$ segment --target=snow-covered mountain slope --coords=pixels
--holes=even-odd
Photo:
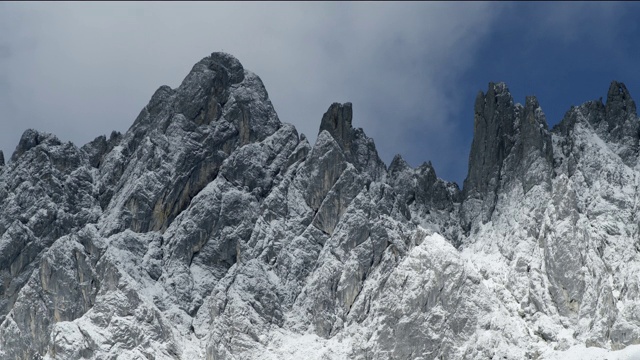
[[[640,355],[640,239],[637,215],[640,124],[634,103],[624,85],[613,81],[605,104],[598,100],[570,109],[561,123],[550,131],[536,98],[528,97],[523,105],[515,104],[505,84],[493,84],[476,99],[474,137],[464,189],[438,178],[430,162],[413,169],[398,155],[387,168],[363,130],[354,128],[352,104],[332,104],[321,119],[317,141],[312,145],[291,125],[280,122],[260,79],[228,54],[215,53],[198,62],[178,88],[160,87],[126,133],[100,137],[80,148],[38,131],[26,130],[8,164],[0,155],[0,352],[1,359],[559,359],[630,359]]]

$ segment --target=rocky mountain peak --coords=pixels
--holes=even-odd
[[[362,173],[367,184],[376,179],[381,179],[386,173],[386,166],[379,157],[373,139],[367,137],[362,128],[354,128],[352,124],[353,118],[353,111],[351,102],[347,102],[343,104],[337,103],[333,103],[324,114],[321,120],[319,135],[325,130],[333,138],[342,150],[347,161],[353,164],[358,171]]]
[[[468,175],[464,181],[463,190],[463,198],[468,199],[475,199],[481,203],[489,202],[481,207],[488,208],[483,211],[483,220],[488,221],[493,208],[494,197],[500,182],[500,175],[503,163],[515,143],[516,123],[516,109],[511,95],[505,83],[489,83],[486,94],[481,91],[477,95],[474,108],[474,134],[469,157]]]
[[[5,160],[3,151],[0,150],[0,166],[4,166],[5,164]]]
[[[476,359],[571,358],[571,347],[597,346],[614,349],[638,343],[640,248],[637,238],[638,169],[624,164],[621,153],[632,157],[635,106],[623,86],[616,83],[605,106],[600,100],[573,108],[562,130],[550,134],[541,106],[533,95],[516,105],[505,83],[493,83],[475,99],[474,136],[463,194],[456,184],[439,179],[430,161],[413,168],[398,154],[386,170],[372,141],[361,128],[353,128],[353,105],[334,103],[321,118],[319,135],[313,147],[292,125],[280,122],[259,77],[247,70],[230,54],[214,53],[198,62],[177,89],[160,86],[127,132],[101,136],[79,148],[52,135],[26,130],[9,165],[0,171],[0,359],[281,359]],[[624,136],[612,137],[608,124],[614,123]]]
[[[640,150],[640,122],[636,110],[636,105],[625,85],[621,82],[613,81],[610,86],[607,96],[607,101],[605,107],[605,116],[608,135],[603,134],[604,138],[618,145],[615,150],[625,163],[632,166],[637,163]]]
[[[20,140],[15,150],[11,157],[11,161],[14,162],[23,154],[29,150],[41,144],[60,145],[61,143],[59,139],[55,136],[49,133],[42,132],[32,129],[27,129],[22,135]]]
[[[352,122],[353,112],[351,103],[349,102],[343,104],[337,103],[332,104],[322,117],[319,133],[326,130],[338,143],[343,150],[350,151],[353,138],[353,130]]]
[[[606,108],[606,113],[607,121],[611,127],[615,127],[616,122],[625,119],[629,116],[637,116],[636,109],[636,105],[625,85],[622,82],[612,81],[607,94]]]
[[[82,146],[81,150],[85,152],[89,158],[89,162],[94,168],[99,168],[102,163],[104,156],[112,150],[115,146],[119,144],[122,139],[122,133],[115,131],[113,131],[108,139],[103,135],[97,137],[90,142]]]
[[[465,194],[482,193],[497,186],[497,177],[502,163],[513,146],[514,141],[513,137],[515,126],[515,109],[512,97],[505,83],[489,83],[487,93],[479,92],[476,98],[474,110],[474,135],[470,154],[468,175],[464,182],[463,190]]]
[[[565,135],[570,135],[577,123],[583,123],[587,126],[593,128],[596,134],[609,145],[610,149],[616,153],[626,165],[633,166],[638,162],[638,155],[640,151],[640,124],[636,110],[636,106],[626,86],[622,82],[612,81],[608,90],[606,104],[602,103],[602,99],[589,101],[581,105],[572,107],[565,115],[562,121],[553,128],[555,132]],[[565,152],[571,148],[571,137],[567,136],[564,144]]]
[[[388,171],[389,176],[393,178],[394,177],[398,174],[404,171],[411,169],[411,167],[403,158],[400,154],[396,154],[392,160],[389,166]]]
[[[196,63],[178,88],[160,87],[129,129],[117,143],[121,146],[113,147],[100,139],[86,149],[94,163],[100,163],[103,180],[100,185],[101,203],[104,207],[111,206],[117,209],[119,220],[110,222],[111,228],[106,232],[117,232],[129,227],[135,231],[164,230],[175,217],[188,206],[192,198],[217,176],[226,158],[235,150],[243,146],[262,141],[277,131],[282,125],[277,116],[262,82],[258,76],[246,70],[235,57],[225,53],[214,53]],[[118,192],[119,187],[132,190]],[[139,196],[143,192],[153,196]],[[149,180],[140,183],[140,178]],[[101,156],[103,150],[110,150]]]
[[[222,67],[227,73],[231,84],[236,84],[242,82],[244,79],[244,68],[238,59],[232,55],[227,53],[221,52],[213,52],[208,59],[210,60],[209,67],[213,70],[220,70]]]
[[[463,206],[463,227],[467,228],[476,216],[480,216],[484,222],[489,221],[494,209],[499,188],[512,185],[516,182],[523,186],[525,192],[538,182],[549,183],[553,154],[551,138],[545,116],[535,96],[526,96],[525,105],[515,104],[505,83],[489,83],[487,93],[480,92],[476,98],[474,112],[474,135],[469,157],[469,168],[467,177],[464,182],[463,195],[465,202]],[[543,159],[545,171],[533,173],[529,171],[531,165],[539,160]],[[543,175],[544,179],[538,177]]]

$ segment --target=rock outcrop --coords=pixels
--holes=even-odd
[[[333,103],[321,119],[317,140],[313,145],[292,126],[279,120],[260,79],[229,54],[213,53],[196,64],[178,88],[159,87],[127,132],[101,136],[79,148],[48,134],[27,129],[7,165],[0,152],[0,353],[2,359],[347,359],[510,359],[563,357],[565,351],[591,345],[614,350],[640,343],[639,299],[640,246],[637,217],[638,181],[638,121],[635,105],[624,85],[612,82],[606,105],[597,100],[571,109],[559,125],[550,131],[537,99],[527,96],[524,105],[515,104],[505,84],[489,84],[488,92],[478,94],[474,111],[474,136],[464,188],[438,178],[430,162],[413,169],[398,154],[387,168],[363,130],[352,126],[358,111],[349,103]]]
[[[468,233],[472,223],[478,224],[487,222],[491,220],[500,192],[512,186],[522,186],[524,194],[534,186],[540,184],[550,185],[553,161],[553,147],[546,119],[535,97],[527,97],[524,107],[514,103],[506,85],[502,83],[490,83],[486,95],[480,91],[476,99],[474,111],[474,135],[469,158],[469,171],[464,183],[462,214],[463,226]]]

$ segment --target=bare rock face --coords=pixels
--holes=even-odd
[[[352,123],[353,111],[351,103],[340,104],[338,103],[333,103],[321,119],[320,132],[327,131],[337,143],[349,162],[353,164],[362,175],[367,183],[374,181],[381,181],[386,171],[386,167],[379,157],[376,149],[373,140],[367,137],[361,128],[353,128]]]
[[[616,81],[612,81],[607,96],[607,101],[605,109],[606,115],[606,120],[609,132],[616,137],[621,137],[625,135],[634,135],[632,134],[626,134],[623,132],[625,123],[632,121],[634,116],[637,116],[635,103],[631,97],[625,85]]]
[[[515,104],[505,84],[493,84],[476,99],[469,172],[463,188],[439,178],[430,162],[413,169],[398,155],[387,168],[378,155],[373,141],[352,124],[359,118],[350,103],[333,103],[321,118],[318,139],[312,145],[293,126],[279,121],[260,78],[246,69],[230,54],[214,53],[195,64],[179,88],[159,87],[127,132],[101,136],[80,148],[34,130],[26,131],[7,165],[0,152],[0,353],[2,359],[400,359],[561,358],[574,345],[621,349],[640,342],[638,241],[637,196],[638,120],[635,105],[623,83],[612,82],[606,105],[596,100],[571,109],[557,127],[550,131],[536,98],[527,96],[524,105]]]
[[[505,84],[490,83],[486,95],[480,91],[477,97],[474,111],[475,115],[474,136],[469,159],[469,173],[464,182],[462,213],[462,226],[468,232],[473,224],[485,223],[491,220],[498,200],[499,193],[513,186],[521,186],[525,194],[534,186],[540,184],[550,185],[553,161],[553,149],[551,137],[545,117],[535,97],[527,97],[525,105],[515,104]]]
[[[104,135],[97,137],[92,141],[84,145],[81,150],[85,152],[88,156],[90,165],[98,169],[102,163],[104,156],[113,150],[114,147],[119,144],[122,138],[122,134],[115,131],[111,133],[111,134],[108,140]]]

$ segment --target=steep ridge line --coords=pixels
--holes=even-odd
[[[585,346],[633,351],[640,338],[640,323],[635,315],[640,304],[640,263],[637,215],[639,131],[636,106],[623,83],[612,82],[605,101],[592,101],[570,109],[560,123],[550,130],[537,99],[527,96],[524,105],[515,104],[505,83],[490,83],[487,92],[479,92],[474,106],[474,135],[464,187],[439,179],[430,162],[413,169],[398,155],[388,167],[380,160],[373,141],[353,125],[352,103],[333,103],[321,118],[318,138],[313,147],[293,126],[279,121],[261,80],[230,54],[214,53],[195,64],[179,88],[160,87],[126,133],[99,137],[80,148],[44,133],[27,129],[9,162],[0,164],[0,356],[9,359],[55,358],[278,359],[308,358],[405,359],[553,358],[582,351]]]

